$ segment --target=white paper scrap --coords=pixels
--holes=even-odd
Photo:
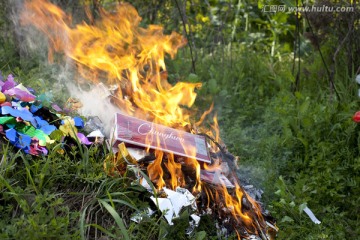
[[[164,215],[169,224],[169,225],[173,225],[172,220],[174,214],[174,210],[171,202],[170,199],[164,198],[160,198],[150,197],[155,204],[159,203],[158,207]]]
[[[184,197],[185,195],[188,201],[188,204],[187,204],[183,206],[187,206],[191,205],[191,207],[193,210],[197,210],[196,199],[194,195],[188,190],[184,188],[178,187],[176,188],[176,192],[177,192],[184,195]]]
[[[194,220],[195,224],[195,226],[198,226],[200,222],[200,218],[201,220],[200,216],[199,216],[195,214],[192,214],[190,215],[193,220]]]
[[[144,215],[146,215],[150,217],[155,211],[154,211],[149,208],[148,208],[141,212],[138,212],[132,215],[133,216],[129,219],[137,223],[140,223],[142,220]]]
[[[137,148],[135,148],[127,147],[127,149],[130,155],[138,161],[139,160],[143,158],[147,155],[148,155],[145,150]]]
[[[185,195],[179,193],[166,188],[163,188],[163,189],[167,195],[172,204],[175,217],[178,217],[181,209],[185,206],[188,206],[192,203],[190,203]]]
[[[307,207],[306,206],[303,210],[310,218],[315,224],[319,224],[322,222],[320,221],[319,221],[311,210]]]
[[[140,184],[150,192],[152,192],[152,188],[151,187],[145,178],[143,178],[142,177],[141,182]]]
[[[89,135],[88,133],[87,137],[95,137],[104,138],[105,137],[100,130],[96,130],[94,131],[92,131]]]
[[[189,203],[190,204],[186,205],[187,206],[191,205],[195,200],[195,196],[192,195],[189,190],[185,189],[186,188],[177,187],[176,190],[176,192],[181,194],[185,196],[186,196],[187,200],[188,198]]]

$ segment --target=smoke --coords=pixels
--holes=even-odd
[[[20,57],[20,60],[25,59],[39,59],[41,62],[38,63],[45,63],[46,58],[47,54],[47,41],[45,37],[41,34],[34,28],[30,26],[24,26],[21,24],[21,20],[20,16],[23,12],[23,0],[8,0],[5,5],[9,12],[8,18],[11,23],[11,30],[15,43],[14,43]]]
[[[72,82],[67,81],[67,87],[71,96],[73,96],[80,100],[83,106],[78,110],[79,114],[89,117],[92,116],[97,116],[102,121],[104,134],[109,138],[113,124],[114,116],[116,112],[120,112],[120,110],[112,104],[110,100],[111,92],[104,84],[100,83],[97,85],[91,85],[91,90],[86,91],[77,86]]]
[[[8,4],[10,11],[9,18],[12,22],[16,45],[19,49],[19,53],[21,58],[27,61],[30,59],[47,70],[43,72],[43,77],[40,72],[39,79],[48,79],[46,86],[50,87],[46,91],[51,93],[54,97],[54,101],[66,98],[73,98],[81,102],[82,107],[77,110],[79,115],[87,117],[96,116],[102,121],[103,127],[102,131],[108,138],[113,124],[113,120],[115,113],[121,111],[110,102],[111,92],[102,84],[94,85],[89,82],[85,85],[78,82],[84,82],[76,72],[76,68],[74,62],[63,54],[52,55],[53,63],[49,57],[49,44],[50,40],[46,37],[44,33],[40,31],[25,20],[30,19],[34,17],[34,13],[25,9],[23,0],[8,0]],[[65,32],[57,31],[52,34],[66,43],[68,37]],[[50,71],[51,77],[47,78]],[[50,80],[55,78],[55,81]]]

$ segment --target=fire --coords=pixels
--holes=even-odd
[[[114,101],[118,108],[129,115],[171,127],[195,133],[205,118],[212,111],[213,106],[203,114],[199,122],[192,126],[190,118],[192,114],[189,110],[195,102],[197,88],[201,87],[201,83],[189,83],[179,82],[174,85],[168,84],[165,62],[165,55],[175,56],[179,48],[186,44],[186,40],[180,35],[174,32],[169,35],[165,35],[161,26],[150,25],[146,28],[140,27],[141,18],[131,4],[121,3],[111,12],[101,9],[100,18],[97,22],[90,15],[89,18],[92,24],[83,23],[73,26],[71,17],[64,13],[61,9],[45,0],[31,0],[25,2],[25,10],[21,16],[22,24],[31,24],[47,35],[49,44],[49,61],[54,61],[56,54],[64,53],[66,57],[71,59],[76,66],[81,77],[95,84],[101,82],[110,85],[115,84],[118,88],[114,96]],[[238,223],[244,225],[248,231],[257,232],[253,218],[262,219],[260,209],[256,202],[246,195],[236,183],[235,194],[230,194],[225,186],[214,193],[203,187],[200,177],[200,164],[192,158],[185,158],[181,164],[173,154],[166,153],[156,150],[155,155],[155,161],[147,167],[149,177],[160,190],[164,185],[173,189],[186,184],[182,170],[182,163],[195,171],[196,183],[192,190],[196,192],[204,191],[209,200],[223,201],[224,207],[228,208],[231,214]],[[220,141],[218,123],[215,115],[212,131],[205,132],[214,140],[211,144],[212,152],[221,151],[219,144],[214,143]],[[257,216],[252,216],[250,211],[245,211],[242,205],[243,199],[249,199],[248,204],[254,208]],[[207,169],[212,170],[220,168],[220,163],[214,166],[203,166]],[[195,157],[196,150],[189,147],[185,150]]]
[[[53,60],[54,52],[62,52],[75,62],[82,77],[96,83],[100,82],[100,76],[106,75],[106,84],[116,84],[119,88],[114,97],[116,105],[124,112],[130,115],[164,125],[185,130],[191,126],[190,119],[190,112],[183,107],[190,108],[194,103],[196,96],[195,89],[201,87],[201,83],[189,83],[179,82],[173,86],[167,82],[167,73],[164,58],[167,53],[173,58],[177,52],[178,48],[186,44],[186,40],[180,35],[174,32],[169,35],[163,35],[163,27],[152,25],[145,29],[139,26],[141,19],[134,7],[129,4],[123,3],[118,5],[115,11],[111,13],[104,10],[101,11],[101,19],[91,26],[85,23],[71,27],[71,17],[67,15],[58,7],[44,0],[25,1],[25,10],[21,17],[23,24],[32,24],[46,34],[49,40],[49,60]],[[159,189],[163,186],[161,162],[163,157],[162,153],[157,153],[156,161],[148,169],[153,180],[157,181]],[[174,157],[170,154],[166,166],[169,170],[171,175],[171,187],[181,186],[185,183],[179,179],[179,164],[173,161]]]
[[[150,164],[148,168],[149,176],[150,179],[155,182],[156,186],[161,189],[161,188],[165,186],[165,182],[163,179],[163,170],[161,165],[163,160],[164,153],[161,151],[155,151],[155,155],[156,157],[155,161],[151,164]]]
[[[122,110],[130,115],[160,123],[171,127],[184,128],[190,124],[190,114],[184,110],[183,106],[190,108],[194,103],[196,96],[195,89],[201,87],[201,83],[186,83],[180,82],[173,86],[168,83],[164,58],[167,53],[173,58],[180,47],[187,43],[180,35],[174,32],[169,35],[163,35],[163,27],[152,25],[145,29],[139,26],[141,19],[134,7],[125,3],[119,4],[113,14],[102,10],[101,15],[101,20],[94,25],[89,25],[85,23],[71,27],[71,17],[67,16],[60,8],[44,0],[25,1],[25,11],[21,17],[23,24],[32,24],[46,34],[49,40],[49,60],[53,59],[54,52],[63,52],[77,64],[80,75],[94,83],[99,83],[100,76],[106,75],[105,81],[109,84],[116,84],[120,87],[115,97],[117,106]]]

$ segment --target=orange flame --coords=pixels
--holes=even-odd
[[[99,76],[106,74],[106,83],[111,84],[116,83],[121,87],[116,96],[118,107],[129,114],[173,127],[183,128],[190,124],[190,115],[182,106],[191,107],[196,99],[195,89],[200,87],[201,83],[186,83],[180,82],[173,86],[167,82],[166,77],[161,72],[166,70],[164,58],[167,53],[174,58],[178,48],[186,44],[186,40],[174,32],[169,35],[163,35],[163,27],[152,25],[145,29],[139,26],[141,19],[134,7],[125,3],[119,4],[116,9],[111,13],[101,10],[101,20],[92,25],[84,23],[71,28],[71,17],[67,16],[60,8],[44,0],[25,1],[25,7],[27,11],[22,13],[21,19],[23,24],[31,23],[48,36],[50,48],[49,53],[50,61],[53,57],[53,52],[63,52],[76,62],[81,75],[95,83],[99,82]]]
[[[46,34],[49,40],[49,60],[53,59],[53,52],[63,52],[76,63],[81,76],[95,83],[99,82],[100,76],[106,75],[105,81],[109,84],[116,84],[120,87],[114,96],[116,105],[123,111],[130,115],[172,127],[185,130],[190,126],[190,113],[184,107],[190,108],[194,103],[196,96],[195,89],[201,87],[201,83],[189,83],[179,82],[173,86],[167,82],[167,73],[164,58],[167,53],[174,58],[178,48],[186,44],[186,40],[174,32],[169,35],[163,35],[163,27],[152,25],[145,29],[139,26],[141,19],[134,7],[125,3],[119,4],[115,10],[110,13],[104,10],[100,11],[101,17],[93,26],[85,23],[71,27],[71,17],[67,16],[60,8],[44,0],[25,1],[25,10],[21,17],[23,24],[31,23]],[[181,173],[179,164],[174,162],[174,157],[169,154],[166,166],[169,170],[171,177],[171,187],[183,185],[183,180],[176,181]],[[157,153],[156,161],[148,168],[153,180],[157,180],[159,189],[165,184],[161,179],[163,174],[161,168],[163,153]]]
[[[156,150],[155,153],[156,158],[154,162],[148,166],[148,169],[149,177],[156,185],[159,189],[163,188],[165,186],[165,182],[163,179],[163,170],[161,165],[163,160],[163,155],[165,154],[161,151]]]
[[[195,91],[202,83],[189,83],[179,82],[174,85],[168,84],[165,62],[165,55],[175,56],[179,47],[187,43],[179,34],[173,32],[169,35],[163,34],[163,27],[150,25],[146,28],[140,27],[141,18],[133,6],[125,3],[119,4],[113,11],[109,12],[102,9],[100,13],[100,19],[96,21],[89,13],[89,8],[86,12],[92,24],[83,23],[72,27],[72,18],[66,14],[59,8],[45,0],[30,0],[25,2],[25,10],[21,16],[22,24],[31,24],[47,35],[49,43],[49,60],[53,61],[56,53],[63,53],[75,63],[80,74],[84,78],[94,83],[104,82],[109,85],[116,84],[118,88],[114,97],[115,104],[124,112],[133,116],[171,127],[188,131],[192,131],[190,121],[191,114],[188,109],[194,104],[197,95]],[[256,231],[252,218],[262,219],[260,209],[256,202],[249,197],[245,195],[255,210],[257,216],[253,216],[249,213],[243,210],[242,203],[244,193],[236,183],[235,196],[231,195],[225,186],[215,193],[203,187],[200,178],[200,164],[193,158],[182,159],[184,164],[195,172],[196,183],[192,190],[196,192],[204,191],[209,200],[221,201],[223,197],[224,204],[238,223],[244,224],[248,230]],[[185,185],[181,162],[177,162],[173,154],[166,153],[156,150],[155,154],[156,160],[146,168],[150,178],[156,185],[160,189],[166,186],[173,188]],[[221,141],[217,119],[215,115],[210,131],[205,132],[217,142]],[[204,114],[194,127],[199,127],[206,117],[213,109],[213,105]],[[211,147],[214,152],[221,150],[215,143],[211,141]],[[220,167],[219,163],[212,166],[203,166],[209,170],[214,170]],[[196,149],[186,149],[192,156],[196,155]]]

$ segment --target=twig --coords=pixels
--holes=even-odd
[[[226,154],[226,152],[225,148],[220,145],[214,138],[205,133],[201,133],[197,134],[200,135],[204,136],[212,141],[220,150],[223,154]]]
[[[360,74],[360,65],[355,74],[356,75]]]
[[[326,63],[321,50],[319,44],[316,44],[316,46],[318,50],[323,63],[327,73],[329,80],[330,88],[331,92],[333,90],[335,93],[339,101],[340,101],[340,96],[335,86],[334,81],[332,78],[332,77]],[[306,21],[308,25],[312,35],[315,36],[315,34],[308,18],[307,12],[305,11],[304,13]],[[302,1],[302,5],[304,5],[303,0],[300,1]]]
[[[299,12],[297,9],[296,14],[296,27],[295,31],[296,31],[295,35],[294,48],[293,55],[294,55],[293,59],[292,74],[295,75],[296,57],[298,60],[297,72],[295,78],[295,82],[292,86],[292,90],[294,93],[299,90],[300,81],[301,61],[300,62],[301,55],[300,57],[301,51],[300,46],[301,42],[300,37],[300,25],[299,16]],[[298,6],[298,0],[296,0],[295,4]]]
[[[264,235],[264,233],[258,221],[259,220],[255,220],[256,224],[257,222],[257,227],[258,227],[261,234],[262,239],[265,240],[269,240],[269,239],[266,235],[265,233]]]
[[[177,0],[175,0],[175,2],[181,17],[183,26],[184,27],[184,31],[187,39],[190,39],[186,29],[186,23],[179,4]],[[195,65],[195,61],[193,55],[192,46],[190,42],[189,43],[189,47],[191,56],[192,64],[192,69],[193,73],[196,73]]]

